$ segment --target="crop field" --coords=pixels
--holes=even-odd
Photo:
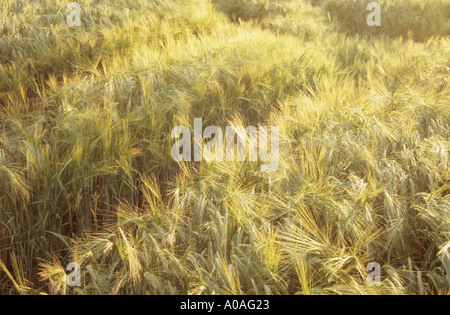
[[[187,295],[450,295],[450,0],[378,0],[379,24],[370,26],[369,0],[75,0],[0,0],[0,295],[54,295]]]

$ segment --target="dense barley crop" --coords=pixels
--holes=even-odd
[[[81,27],[66,25],[68,0],[0,0],[0,293],[11,294],[450,294],[450,0],[382,0],[382,26],[370,28],[366,23],[368,1],[338,0],[140,0],[120,1],[80,0]],[[202,117],[204,126],[279,126],[279,166],[275,172],[260,172],[261,161],[174,161],[171,155],[173,127],[194,125],[195,117]],[[81,265],[81,286],[69,287],[66,267],[71,261]],[[381,285],[369,286],[367,264],[374,262],[381,266]]]

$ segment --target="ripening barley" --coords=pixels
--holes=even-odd
[[[0,7],[0,294],[448,294],[450,285],[450,161],[450,2],[446,0],[375,1],[331,0],[184,0],[79,1],[73,2],[43,0],[37,1],[3,1]],[[171,135],[181,126],[188,138],[177,148],[177,138]],[[78,281],[69,281],[70,266],[80,266]],[[226,143],[227,129],[236,133],[236,147]]]

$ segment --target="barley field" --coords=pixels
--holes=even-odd
[[[449,295],[450,287],[450,0],[381,0],[381,26],[368,26],[367,0],[77,0],[81,10],[81,26],[68,26],[68,0],[0,0],[0,294],[34,294],[271,295],[355,295]],[[177,126],[193,127],[195,117],[202,117],[204,126],[279,126],[279,164],[276,172],[261,172],[262,161],[174,161],[170,153],[175,141],[170,132]],[[67,267],[71,262],[80,265],[81,284],[70,286]],[[368,281],[370,264],[379,264],[380,280],[375,286]]]

